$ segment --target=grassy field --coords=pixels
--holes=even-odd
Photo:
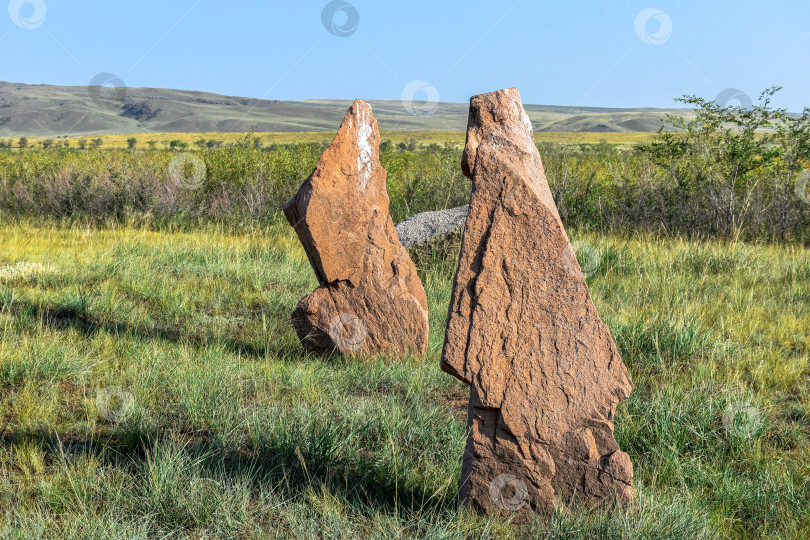
[[[637,388],[616,414],[617,440],[633,459],[640,501],[633,509],[560,510],[550,520],[517,527],[505,516],[485,518],[468,513],[454,501],[465,437],[466,388],[438,368],[454,261],[436,261],[420,269],[429,298],[431,330],[428,354],[423,358],[317,358],[301,350],[288,318],[295,302],[317,284],[292,229],[280,221],[238,234],[209,226],[190,233],[159,232],[123,226],[96,229],[41,220],[0,224],[0,537],[83,538],[371,538],[810,538],[810,251],[806,248],[573,234],[599,250],[599,269],[588,281],[598,310],[612,331]]]
[[[103,141],[103,148],[128,148],[127,140],[134,137],[137,141],[136,149],[147,148],[148,141],[155,141],[158,148],[164,148],[172,141],[182,141],[191,147],[201,139],[219,141],[224,145],[234,144],[244,139],[245,133],[226,133],[210,132],[208,133],[149,133],[72,137],[53,139],[61,144],[66,140],[72,148],[77,148],[80,140],[90,141],[100,137]],[[584,132],[577,133],[561,132],[537,132],[534,137],[537,143],[552,143],[576,145],[605,143],[626,147],[649,142],[654,138],[655,133],[618,132],[608,133]],[[463,147],[465,139],[465,132],[428,131],[382,131],[381,140],[390,140],[393,144],[406,143],[412,140],[424,145],[435,144],[444,145],[447,141],[459,148]],[[263,132],[254,134],[265,147],[274,144],[321,143],[330,143],[334,137],[334,132],[291,132],[287,133],[273,132]],[[29,137],[29,144],[40,146],[45,137]],[[11,138],[16,143],[17,138]]]

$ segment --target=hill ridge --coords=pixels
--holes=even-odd
[[[348,99],[269,100],[240,96],[230,96],[203,91],[137,87],[116,88],[15,83],[0,80],[0,137],[21,136],[75,136],[132,133],[245,132],[256,126],[262,132],[295,132],[334,131],[352,101]],[[524,105],[536,132],[654,132],[662,126],[660,118],[669,113],[684,115],[690,112],[684,109],[578,107],[551,105]],[[411,114],[400,100],[369,100],[382,129],[389,131],[465,131],[467,121],[468,103],[442,102],[435,104],[435,114],[420,116]]]

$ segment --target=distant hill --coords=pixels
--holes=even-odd
[[[260,132],[278,132],[333,131],[340,122],[351,102],[347,100],[280,101],[228,96],[202,92],[166,89],[132,88],[121,89],[56,86],[0,82],[0,136],[44,136],[149,133],[245,132],[257,124]],[[620,109],[525,105],[536,132],[656,132],[661,125],[660,119],[665,113],[688,114],[684,109],[654,109],[650,108]],[[369,101],[382,130],[391,131],[466,131],[468,104],[439,102],[433,115],[415,116],[409,113],[400,101]]]

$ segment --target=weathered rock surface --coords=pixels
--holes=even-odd
[[[389,213],[389,199],[386,189],[386,172],[379,162],[379,131],[370,106],[358,99],[348,111],[336,137],[320,158],[314,171],[284,208],[285,215],[296,231],[320,284],[318,288],[299,302],[292,316],[294,327],[304,346],[323,353],[424,353],[428,334],[428,313],[426,296],[415,267],[399,240]]]
[[[621,502],[634,500],[632,463],[613,438],[614,416],[618,402],[627,398],[633,386],[606,325],[599,318],[554,203],[532,135],[531,125],[515,88],[472,97],[462,169],[474,184],[448,318],[441,368],[471,386],[468,414],[468,440],[463,459],[460,498],[486,511],[498,510],[549,513],[559,503],[605,500],[616,496]]]
[[[461,207],[437,211],[424,212],[410,217],[396,225],[398,236],[403,246],[407,248],[414,247],[434,241],[446,239],[463,231],[469,208],[469,204]]]

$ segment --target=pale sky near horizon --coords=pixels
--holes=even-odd
[[[398,2],[357,0],[278,2],[193,0],[113,2],[97,0],[11,0],[0,20],[0,81],[85,86],[99,73],[113,73],[128,86],[188,89],[259,98],[291,100],[327,98],[399,99],[403,97],[462,102],[474,94],[512,86],[519,87],[525,104],[620,107],[673,107],[673,98],[688,93],[713,99],[726,89],[737,89],[753,98],[770,85],[785,86],[775,104],[797,112],[810,103],[810,1],[755,2],[750,0],[701,2],[694,0],[610,0],[574,2],[543,2],[538,0]]]

